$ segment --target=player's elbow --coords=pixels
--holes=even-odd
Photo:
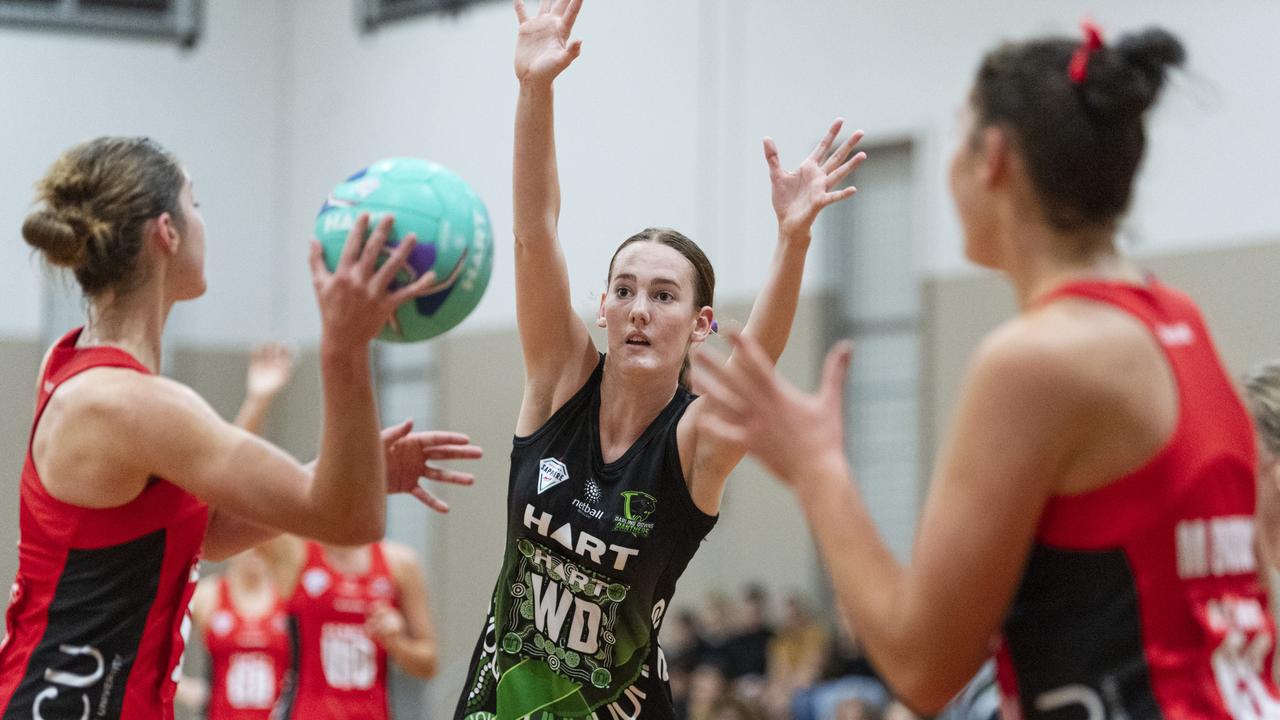
[[[215,563],[225,562],[237,553],[231,549],[223,546],[219,543],[211,543],[206,541],[201,553],[202,559]]]
[[[931,717],[938,714],[950,701],[955,695],[957,691],[948,690],[940,687],[936,682],[932,683],[926,681],[918,684],[894,686],[895,697],[917,715],[924,717]]]
[[[920,655],[909,662],[901,664],[892,671],[886,673],[886,679],[894,692],[894,696],[916,714],[927,717],[938,714],[964,687],[965,680],[952,678],[952,673],[942,671],[946,666],[945,662],[931,661]]]

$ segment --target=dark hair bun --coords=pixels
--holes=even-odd
[[[1124,61],[1146,74],[1151,82],[1158,88],[1163,83],[1168,66],[1180,67],[1186,59],[1186,52],[1181,42],[1169,32],[1159,28],[1152,27],[1141,31],[1122,36],[1117,44],[1116,49]]]
[[[1179,40],[1167,31],[1155,27],[1122,36],[1116,44],[1090,65],[1088,77],[1084,84],[1084,97],[1089,109],[1101,117],[1112,118],[1141,115],[1154,104],[1163,86],[1169,67],[1182,66],[1186,57],[1185,49]]]

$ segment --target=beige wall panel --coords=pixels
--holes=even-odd
[[[1163,282],[1186,292],[1199,304],[1229,371],[1236,375],[1259,360],[1280,357],[1280,318],[1275,311],[1280,298],[1280,241],[1222,249],[1139,258],[1136,262],[1155,273]],[[1017,311],[1010,285],[996,274],[932,279],[925,283],[926,342],[926,427],[932,432],[927,445],[935,453],[956,401],[956,395],[968,357],[984,335]]]
[[[523,388],[523,366],[515,327],[505,330],[444,337],[436,345],[438,404],[435,415],[437,427],[465,432],[486,451],[484,459],[464,464],[476,477],[476,484],[469,488],[431,488],[450,502],[450,514],[433,524],[429,566],[435,618],[438,624],[442,671],[431,687],[432,717],[450,717],[467,672],[474,644],[482,628],[495,580],[501,565],[505,538],[507,482],[511,444]]]
[[[16,576],[18,560],[16,546],[18,541],[19,485],[33,416],[36,378],[44,348],[36,341],[0,340],[0,366],[3,370],[3,376],[0,380],[0,407],[5,409],[0,415],[0,535],[0,610],[7,608],[10,581]]]

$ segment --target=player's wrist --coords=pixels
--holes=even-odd
[[[368,343],[346,343],[330,337],[324,337],[321,342],[320,356],[322,373],[327,379],[333,375],[346,378],[369,370],[370,364]]]
[[[555,76],[542,76],[529,74],[524,76],[518,76],[519,89],[521,95],[544,95],[549,94],[553,91]]]
[[[852,475],[848,461],[842,451],[833,450],[805,456],[804,460],[794,465],[784,478],[804,503],[823,502],[832,490],[850,482]]]
[[[278,390],[263,391],[263,390],[250,388],[246,395],[246,402],[256,405],[261,405],[269,403],[277,396]]]
[[[801,249],[807,249],[812,240],[812,231],[811,224],[784,222],[780,221],[778,228],[779,245],[792,246]]]

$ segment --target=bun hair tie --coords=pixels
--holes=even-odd
[[[1081,43],[1073,53],[1068,68],[1068,75],[1073,84],[1080,85],[1084,82],[1087,76],[1087,68],[1089,60],[1093,53],[1101,48],[1103,44],[1100,28],[1092,21],[1087,19],[1082,22],[1082,30],[1084,37]]]

